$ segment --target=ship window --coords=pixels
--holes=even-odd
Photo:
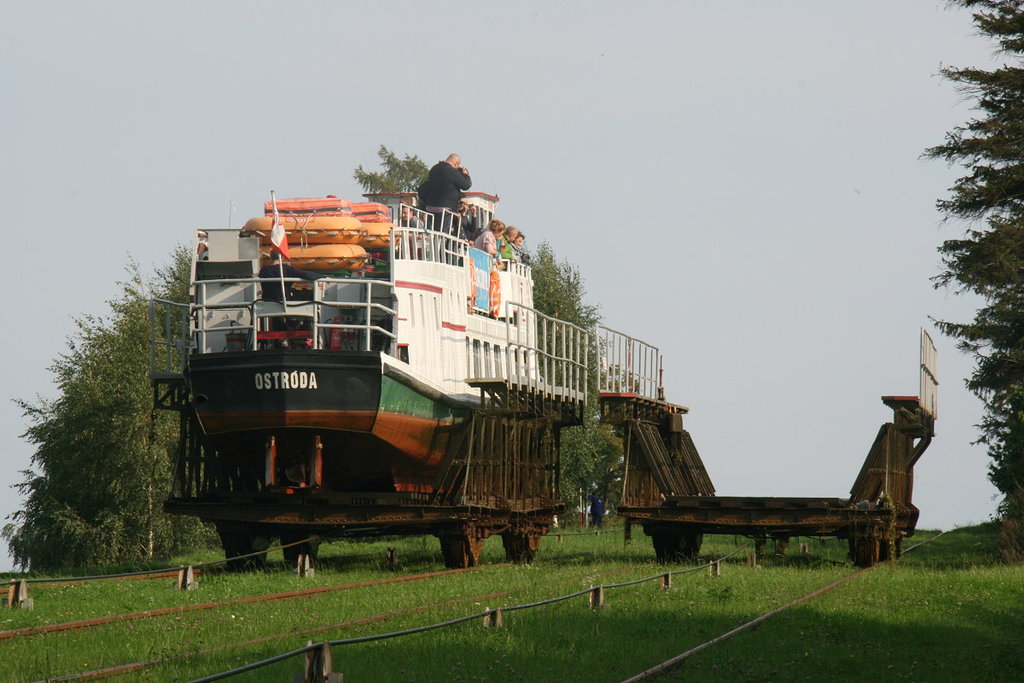
[[[414,303],[414,298],[412,293],[409,293],[408,298],[409,302],[408,307],[408,313],[409,321],[411,326],[415,326]]]
[[[474,374],[478,377],[484,376],[485,372],[484,365],[484,352],[482,344],[479,340],[474,340]]]
[[[409,348],[408,344],[403,344],[398,346],[398,356],[399,360],[405,363],[409,364]]]

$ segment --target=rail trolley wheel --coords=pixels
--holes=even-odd
[[[218,525],[217,529],[227,561],[227,570],[232,571],[243,571],[263,568],[266,563],[266,551],[270,544],[270,539],[254,530],[249,530],[238,527]]]
[[[447,568],[458,569],[477,566],[483,542],[472,530],[463,533],[447,533],[439,536],[444,563]]]
[[[851,558],[856,566],[863,567],[868,567],[872,566],[880,561],[882,552],[882,543],[876,538],[850,538],[850,552]]]
[[[892,548],[894,552],[891,556],[890,553],[890,545],[888,539],[882,539],[880,542],[879,555],[879,561],[884,562],[897,559],[902,555],[902,545],[903,537],[899,535],[894,540]]]
[[[309,541],[288,547],[283,548],[282,550],[286,564],[293,568],[296,566],[301,555],[307,555],[312,559],[316,559],[320,543],[320,539],[314,539]],[[288,545],[309,538],[312,534],[302,530],[297,531],[289,531],[280,533],[280,539],[281,545]]]
[[[698,556],[702,542],[703,535],[695,532],[667,531],[659,531],[651,534],[652,542],[654,546],[656,557],[659,562],[671,562],[694,559]]]
[[[501,534],[507,560],[513,562],[521,562],[528,563],[532,561],[540,544],[540,534],[530,531],[506,531]]]

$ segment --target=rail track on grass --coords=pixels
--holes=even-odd
[[[658,664],[631,677],[624,680],[620,683],[633,683],[654,678],[669,671],[687,659],[709,648],[755,627],[790,608],[804,603],[826,594],[839,586],[872,570],[881,565],[875,564],[868,567],[861,568],[824,586],[765,613],[737,627]],[[904,554],[938,538],[947,532],[943,531],[937,535],[913,545],[903,550]]]
[[[101,668],[58,677],[49,677],[35,683],[54,683],[64,681],[91,680],[127,674],[172,661],[209,654],[234,648],[249,647],[293,636],[307,636],[325,631],[338,630],[385,621],[393,617],[449,607],[468,602],[475,602],[508,596],[509,592],[498,592],[456,599],[443,602],[390,611],[374,615],[352,619],[332,624],[264,636],[258,638],[160,657]]]
[[[451,569],[387,578],[257,595],[227,600],[172,606],[147,610],[123,613],[101,617],[0,631],[0,641],[22,636],[27,636],[96,627],[116,622],[137,620],[243,604],[296,599],[337,591],[388,584],[425,580],[436,577],[467,572],[472,569]]]

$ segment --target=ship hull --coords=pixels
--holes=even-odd
[[[447,452],[452,432],[464,421],[468,411],[454,399],[435,392],[382,362],[380,353],[366,352],[283,349],[272,351],[199,355],[190,359],[188,377],[198,423],[210,442],[236,467],[250,472],[244,479],[306,488],[309,493],[332,491],[398,491],[428,493]],[[312,448],[318,451],[317,477],[285,478],[258,469],[272,468],[264,458],[270,443],[281,458],[306,459]]]

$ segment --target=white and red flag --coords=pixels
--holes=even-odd
[[[283,226],[280,222],[273,190],[271,196],[273,211],[273,226],[270,235],[270,240],[273,250],[282,254],[285,259],[289,259],[287,234]]]
[[[274,224],[270,234],[270,238],[272,249],[282,254],[285,259],[289,259],[287,234],[282,224],[278,222],[275,215]]]

